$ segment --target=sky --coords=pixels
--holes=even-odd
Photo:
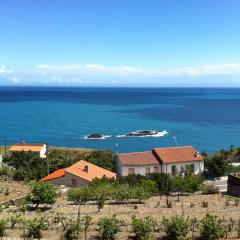
[[[234,0],[180,0],[123,0],[119,1],[111,0],[43,0],[39,1],[27,0],[9,0],[0,2],[0,86],[135,86],[161,86],[180,87],[184,86],[195,87],[240,87],[240,0]]]

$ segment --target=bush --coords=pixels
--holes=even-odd
[[[17,223],[21,223],[22,222],[21,215],[22,214],[15,214],[17,215],[13,215],[8,219],[10,220],[8,220],[10,224],[10,228],[12,228],[13,229]]]
[[[83,230],[84,230],[85,240],[87,240],[87,232],[89,227],[92,223],[92,217],[88,215],[87,215],[82,218],[82,222]]]
[[[0,219],[0,238],[2,239],[6,234],[7,225],[7,221],[3,219]]]
[[[27,202],[34,204],[36,204],[36,209],[38,208],[39,204],[53,204],[56,202],[56,198],[57,196],[56,191],[53,185],[47,183],[41,182],[36,182],[31,185],[31,193],[26,197]]]
[[[180,240],[186,239],[187,236],[189,232],[190,225],[188,220],[181,216],[175,216],[173,217],[168,219],[164,217],[162,222],[166,233],[168,237],[169,237],[172,239]]]
[[[152,217],[147,216],[142,219],[135,216],[133,216],[132,219],[133,226],[133,230],[135,233],[137,239],[142,240],[150,240],[152,237],[152,231],[153,233],[155,223]]]
[[[219,192],[218,188],[213,184],[206,184],[208,185],[203,185],[201,188],[202,194],[218,194]]]
[[[62,223],[63,230],[62,228],[63,232],[63,235],[62,233],[61,239],[66,240],[71,240],[79,238],[77,236],[78,225],[77,221],[75,221],[71,219],[69,219],[64,227]]]
[[[90,187],[78,187],[80,188],[75,188],[68,190],[67,194],[68,198],[68,200],[72,201],[79,204],[85,204],[87,201],[92,200],[93,196],[94,193],[92,188]]]
[[[103,209],[105,202],[105,197],[102,193],[97,202],[98,206],[98,207],[99,213],[101,209]]]
[[[201,221],[200,233],[202,238],[204,239],[213,240],[223,238],[227,234],[228,228],[225,224],[223,220],[219,218],[215,215],[207,214]]]
[[[42,231],[48,229],[48,224],[44,218],[39,218],[35,217],[34,219],[25,221],[26,226],[27,230],[27,237],[31,239],[38,238],[36,239],[40,239],[42,236]]]
[[[118,220],[115,216],[111,217],[104,217],[99,219],[98,224],[99,229],[98,230],[100,234],[101,239],[104,240],[111,240],[115,239],[115,235],[118,233],[121,222],[122,221]]]

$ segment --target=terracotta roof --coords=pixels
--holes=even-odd
[[[44,181],[45,181],[49,180],[63,177],[65,174],[65,169],[63,168],[64,169],[59,169],[50,174],[42,179]]]
[[[90,182],[94,179],[97,178],[101,178],[105,177],[110,178],[116,177],[116,173],[112,172],[83,160],[82,160],[78,162],[67,168],[63,169],[60,169],[45,177],[43,180],[44,181],[52,179],[59,178],[64,176],[66,172],[74,175],[81,178],[86,180]]]
[[[151,151],[147,151],[149,152],[142,152],[126,153],[118,154],[118,157],[122,165],[131,165],[129,166],[138,165],[159,165],[159,161],[157,159],[153,154]]]
[[[46,144],[38,144],[22,143],[18,143],[20,144],[15,144],[10,147],[9,151],[25,151],[40,152],[44,146]]]
[[[197,151],[191,146],[184,146],[182,147],[178,147],[160,148],[155,148],[153,151],[160,159],[163,163],[173,163],[178,162],[197,161],[202,161],[204,157],[197,153]]]

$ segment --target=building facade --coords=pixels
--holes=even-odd
[[[201,174],[204,170],[204,164],[203,157],[191,146],[185,146],[181,147],[159,148],[152,149],[152,151],[144,152],[125,153],[117,154],[116,158],[117,174],[120,176],[126,176],[130,174],[137,174],[146,175],[150,173],[165,173],[172,174],[185,171],[187,169],[191,170],[195,174]]]

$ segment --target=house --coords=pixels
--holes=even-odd
[[[179,172],[189,167],[195,174],[199,174],[203,172],[204,168],[204,157],[197,152],[192,146],[183,146],[179,147],[156,148],[151,151],[143,152],[125,153],[117,154],[116,164],[117,166],[117,172],[119,176],[125,176],[131,174],[139,174],[144,175],[155,172],[156,173],[174,173]]]
[[[104,177],[109,178],[114,178],[116,177],[116,173],[110,171],[95,165],[83,160],[77,162],[71,166],[67,168],[57,170],[50,174],[41,180],[55,185],[76,186],[83,186],[87,185],[91,182],[96,178],[100,178],[100,179]]]
[[[240,197],[240,173],[232,173],[234,174],[229,174],[228,176],[227,187],[227,191],[228,195],[234,196],[236,197]]]
[[[37,144],[33,143],[29,143],[21,142],[23,143],[18,143],[11,146],[9,150],[9,151],[13,153],[14,152],[20,152],[25,151],[23,152],[28,152],[30,151],[34,153],[39,154],[40,158],[46,158],[47,154],[47,144],[45,143]]]

